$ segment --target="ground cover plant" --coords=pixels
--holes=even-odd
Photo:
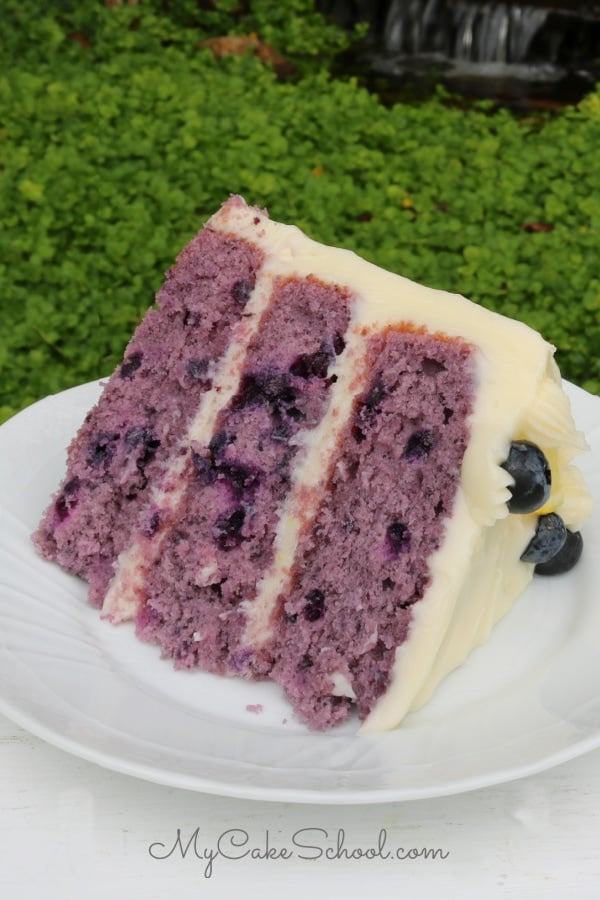
[[[600,393],[600,167],[600,91],[590,95],[576,108],[522,118],[484,105],[465,107],[442,94],[419,104],[387,106],[353,82],[331,78],[328,70],[335,53],[347,43],[347,36],[323,25],[310,0],[279,4],[228,1],[195,3],[123,2],[46,3],[6,1],[0,51],[0,213],[0,420],[46,394],[110,373],[177,253],[230,193],[239,192],[250,202],[267,207],[274,218],[295,223],[316,239],[348,247],[382,266],[428,284],[464,294],[490,308],[527,321],[556,345],[563,375],[592,391]],[[215,57],[210,40],[223,35],[254,36],[243,54]],[[258,48],[272,49],[273,65]]]

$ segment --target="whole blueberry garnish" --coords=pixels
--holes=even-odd
[[[142,363],[143,355],[141,352],[135,352],[125,359],[120,368],[120,377],[124,379],[131,379],[134,373],[138,370]]]
[[[520,557],[521,561],[535,564],[548,562],[559,553],[567,538],[567,530],[561,517],[555,513],[539,516],[535,534]]]
[[[238,305],[243,306],[246,304],[255,286],[255,282],[247,279],[239,279],[233,285],[231,291],[231,296]]]
[[[90,443],[88,453],[88,463],[95,468],[103,466],[108,466],[114,455],[119,434],[104,431],[97,434]]]
[[[403,523],[399,521],[394,521],[388,527],[386,533],[386,541],[388,549],[393,557],[397,557],[408,550],[410,542],[410,533],[408,527]]]
[[[435,445],[435,438],[433,432],[427,429],[421,429],[412,433],[407,442],[402,456],[409,461],[414,461],[427,458]]]
[[[583,548],[583,540],[580,532],[572,532],[567,529],[566,539],[562,547],[554,557],[547,562],[538,563],[534,570],[535,574],[551,576],[566,573],[575,566],[581,556]]]
[[[525,514],[533,512],[543,506],[550,496],[551,484],[551,471],[546,457],[538,446],[527,441],[512,442],[508,458],[501,466],[514,478],[514,484],[508,487],[512,495],[508,503],[509,512],[519,514]]]
[[[305,596],[304,617],[307,621],[312,622],[316,621],[322,617],[324,610],[325,597],[322,591],[316,588],[309,591]]]
[[[214,530],[218,547],[224,551],[228,551],[240,545],[243,539],[242,530],[245,519],[245,510],[241,507],[236,509],[230,514],[222,516],[216,521]]]

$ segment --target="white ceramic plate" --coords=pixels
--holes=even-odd
[[[600,503],[584,531],[585,555],[572,573],[552,579],[537,578],[485,645],[472,653],[465,665],[449,676],[425,708],[409,716],[395,733],[357,737],[355,720],[328,734],[314,734],[295,721],[277,686],[172,669],[171,662],[160,659],[158,649],[137,641],[129,624],[114,628],[86,604],[86,585],[36,557],[29,538],[62,475],[67,444],[100,391],[99,384],[88,384],[45,399],[6,423],[0,430],[0,710],[23,727],[58,747],[111,769],[177,787],[246,798],[318,803],[388,802],[449,794],[497,783],[536,772],[600,746],[600,556]],[[597,501],[600,497],[600,399],[568,385],[578,426],[585,431],[593,449],[581,463]]]

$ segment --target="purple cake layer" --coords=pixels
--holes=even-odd
[[[204,394],[211,386],[211,368],[229,346],[233,326],[242,316],[263,260],[260,252],[248,243],[205,228],[183,251],[157,298],[158,309],[150,309],[129,343],[124,360],[112,376],[95,408],[91,411],[68,452],[68,473],[33,539],[42,555],[90,582],[90,601],[99,607],[113,574],[115,559],[127,546],[143,510],[149,485],[156,484]]]
[[[471,349],[465,344],[421,333],[392,330],[369,339],[370,384],[355,402],[352,416],[332,462],[332,472],[313,527],[300,538],[290,592],[280,598],[273,677],[283,686],[297,713],[314,728],[327,728],[345,719],[351,710],[353,694],[360,718],[364,718],[389,685],[396,647],[406,638],[414,606],[423,596],[429,583],[428,558],[441,545],[446,518],[451,515],[468,437],[468,421],[474,394]]]
[[[297,436],[319,424],[327,406],[335,376],[330,372],[342,350],[350,315],[350,298],[347,293],[309,278],[280,281],[276,286],[257,333],[249,346],[237,393],[219,415],[213,437],[207,445],[191,445],[186,490],[170,532],[163,536],[161,551],[145,582],[147,600],[137,619],[138,636],[159,644],[164,655],[173,657],[177,667],[199,666],[207,671],[237,673],[257,677],[265,675],[273,664],[269,655],[238,649],[248,605],[255,599],[257,584],[271,562],[280,506],[289,491],[292,464],[298,452]]]

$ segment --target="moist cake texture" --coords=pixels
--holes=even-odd
[[[537,571],[567,569],[581,552],[580,528],[590,511],[590,496],[572,459],[587,447],[573,422],[550,345],[528,327],[485,310],[460,297],[429,289],[372,266],[348,251],[325,247],[233,196],[183,251],[103,392],[68,451],[67,472],[34,537],[39,553],[90,582],[90,600],[112,622],[133,621],[139,638],[156,643],[176,666],[279,682],[299,717],[313,728],[329,728],[357,711],[365,730],[387,730],[428,699],[441,679],[487,638],[493,625],[505,614]]]

